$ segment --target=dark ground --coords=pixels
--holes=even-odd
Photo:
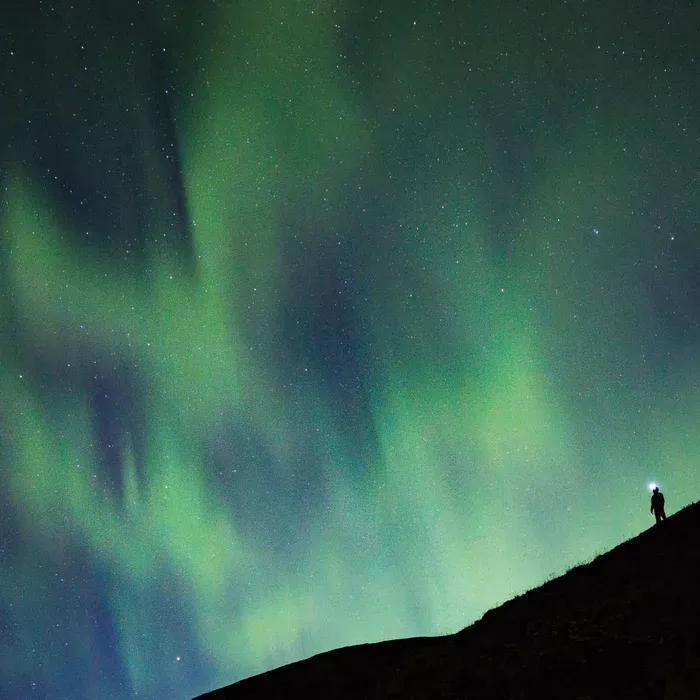
[[[337,649],[239,682],[199,697],[203,700],[238,700],[250,698],[440,698],[487,699],[554,698],[578,700],[700,700],[700,503],[696,503],[595,559],[487,613],[475,624],[451,636],[407,639]]]

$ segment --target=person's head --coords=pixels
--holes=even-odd
[[[653,491],[654,495],[655,494],[659,492],[659,488],[658,486],[654,486]]]

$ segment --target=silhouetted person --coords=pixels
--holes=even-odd
[[[654,486],[651,498],[651,513],[655,514],[657,524],[666,519],[665,509],[664,511],[665,500],[663,495],[659,490],[658,486]]]

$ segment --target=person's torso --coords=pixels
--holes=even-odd
[[[662,508],[664,504],[664,497],[662,493],[658,492],[653,495],[651,500],[653,508]]]

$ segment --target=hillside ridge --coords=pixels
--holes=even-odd
[[[275,669],[200,696],[196,700],[224,700],[299,696],[315,698],[471,698],[480,700],[554,697],[578,700],[700,700],[700,612],[697,583],[700,566],[700,503],[694,503],[605,553],[498,606],[465,629],[448,636],[401,639],[341,648]]]

